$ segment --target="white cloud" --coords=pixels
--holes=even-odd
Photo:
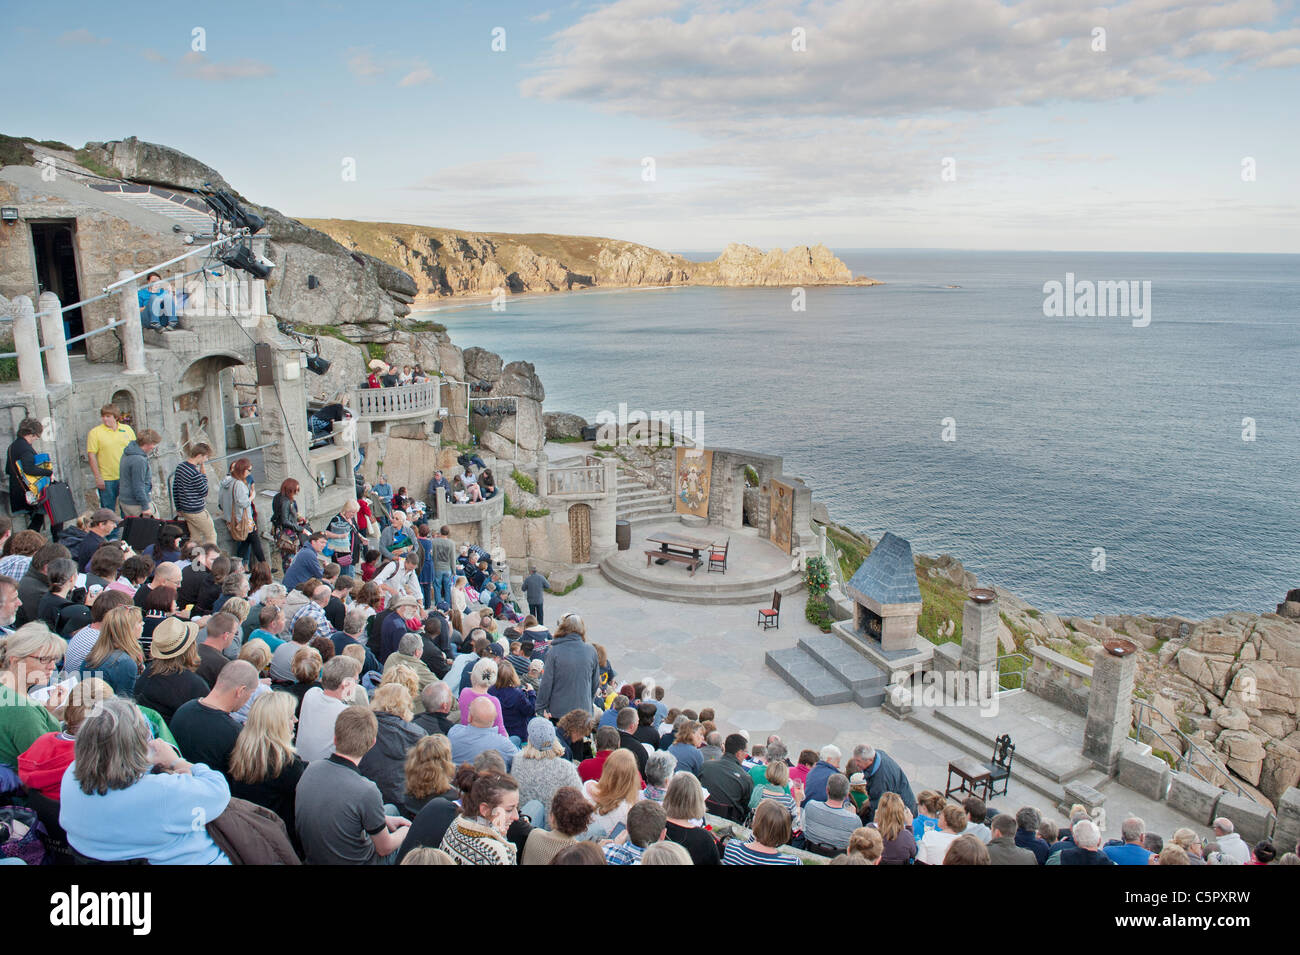
[[[434,72],[426,66],[419,66],[407,73],[398,83],[398,87],[408,87],[422,85],[432,82],[436,78]]]
[[[374,61],[372,48],[353,48],[348,50],[347,69],[355,76],[364,80],[369,80],[381,75],[386,71],[385,67]]]
[[[204,53],[191,51],[182,58],[177,68],[182,75],[210,82],[223,82],[232,80],[265,78],[274,74],[275,70],[270,64],[248,58],[222,62],[212,60]]]
[[[111,39],[97,36],[87,29],[82,28],[66,32],[59,36],[58,43],[62,45],[77,46],[83,46],[106,45],[112,43]]]
[[[539,157],[533,153],[518,153],[450,166],[438,170],[411,187],[418,190],[445,191],[470,194],[482,191],[493,192],[503,190],[541,186],[542,182],[533,175],[539,165]]]
[[[541,23],[549,21],[552,15],[552,10],[547,10],[534,15],[533,15],[528,18],[531,22]]]

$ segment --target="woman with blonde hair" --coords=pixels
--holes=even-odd
[[[678,843],[666,841],[654,843],[647,847],[642,854],[641,865],[691,865],[695,864],[689,852]]]
[[[458,700],[461,726],[469,723],[469,707],[477,697],[483,697],[490,700],[496,712],[496,727],[500,735],[509,737],[504,721],[501,701],[490,693],[490,689],[497,681],[499,671],[497,663],[489,656],[484,656],[474,663],[470,677],[471,685],[460,692]]]
[[[585,795],[595,806],[596,812],[592,824],[601,828],[608,835],[620,824],[626,825],[627,813],[641,797],[641,782],[635,758],[630,750],[617,749],[607,757],[599,779],[585,783],[583,789]]]
[[[295,716],[295,698],[286,692],[268,691],[257,698],[253,703],[231,753],[227,775],[233,796],[249,800],[274,812],[284,821],[290,838],[296,845],[295,810],[296,788],[307,765],[296,753],[293,743]]]
[[[18,772],[23,784],[30,790],[37,792],[48,799],[59,801],[62,777],[74,758],[76,732],[86,717],[90,715],[99,703],[114,696],[113,688],[103,680],[90,677],[82,680],[72,688],[62,714],[62,730],[42,734],[18,758]]]
[[[362,758],[356,770],[377,784],[384,802],[400,806],[405,800],[405,769],[407,754],[426,734],[423,728],[413,723],[413,703],[411,693],[401,683],[382,684],[376,691],[371,706],[377,721],[377,736],[375,744]]]
[[[145,666],[140,640],[144,628],[142,611],[133,604],[112,608],[101,621],[99,636],[84,660],[81,671],[98,673],[112,688],[117,695],[132,696],[137,679]]]
[[[382,675],[380,686],[394,683],[404,687],[413,701],[418,698],[420,692],[419,679],[414,669],[404,664],[397,664]]]
[[[323,663],[322,656],[316,648],[308,645],[302,645],[295,652],[292,659],[291,670],[296,682],[284,688],[289,693],[297,700],[295,715],[300,715],[302,701],[308,691],[318,685]]]
[[[451,605],[452,609],[459,613],[464,614],[468,608],[469,600],[466,590],[468,583],[467,577],[462,576],[456,576],[451,593]]]
[[[236,631],[236,640],[241,640],[244,632],[243,626],[248,619],[252,606],[248,597],[244,596],[230,596],[222,606],[221,611],[236,617],[240,624],[240,629]],[[234,643],[228,648],[227,655],[231,652],[237,652],[238,648]],[[254,625],[259,621],[253,620]]]
[[[460,793],[453,783],[456,768],[451,759],[451,746],[447,737],[441,734],[431,734],[417,740],[407,754],[404,767],[405,779],[405,798],[401,808],[404,815],[411,819],[432,800],[439,797],[452,802],[460,797]]]
[[[266,676],[271,661],[272,653],[267,643],[259,638],[252,638],[241,647],[238,658],[252,664],[257,670],[260,676]]]
[[[917,857],[918,850],[912,827],[908,822],[908,811],[900,796],[892,792],[885,792],[880,798],[871,827],[879,830],[883,843],[882,865],[906,864]]]

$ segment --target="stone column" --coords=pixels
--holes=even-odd
[[[996,669],[999,648],[998,643],[998,626],[999,618],[998,603],[995,591],[984,589],[976,589],[971,591],[964,605],[962,618],[963,632],[961,644],[961,669],[966,670]]]
[[[1120,748],[1127,738],[1132,719],[1132,697],[1135,681],[1137,648],[1132,642],[1120,639],[1107,641],[1094,662],[1082,753],[1098,768],[1110,773],[1115,771]]]
[[[63,317],[60,300],[53,292],[45,292],[39,297],[38,306],[40,313],[42,338],[46,347],[45,358],[48,382],[56,385],[71,384],[71,379]]]
[[[119,320],[123,323],[118,326],[117,333],[122,345],[125,370],[127,375],[141,375],[147,373],[143,335],[143,329],[139,318],[138,285],[135,281],[121,287],[118,294]],[[134,273],[127,268],[118,272],[118,281],[129,279]]]
[[[13,333],[21,390],[32,397],[34,405],[33,416],[40,419],[49,417],[48,393],[40,353],[40,343],[33,303],[29,297],[20,295],[15,298],[16,316],[13,322]]]

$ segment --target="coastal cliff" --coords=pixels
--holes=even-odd
[[[332,219],[301,219],[303,223],[326,234],[346,248],[379,259],[413,276],[418,287],[414,304],[423,306],[448,297],[490,295],[500,288],[512,294],[572,291],[584,289],[697,285],[722,286],[875,285],[877,280],[853,276],[851,270],[823,245],[768,250],[732,243],[715,261],[699,262],[643,245],[608,238],[546,234],[480,233],[394,223],[374,223]]]

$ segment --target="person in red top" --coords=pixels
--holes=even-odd
[[[605,726],[598,729],[596,735],[597,754],[593,757],[583,760],[578,767],[578,775],[584,782],[591,781],[598,781],[601,777],[606,759],[615,751],[620,748],[621,743],[618,731],[615,727]]]
[[[78,683],[72,690],[65,708],[62,731],[43,734],[37,738],[27,750],[18,756],[19,777],[25,786],[55,801],[59,800],[62,779],[67,768],[74,760],[75,732],[101,701],[114,696],[113,688],[105,681],[95,678],[88,678]]]

